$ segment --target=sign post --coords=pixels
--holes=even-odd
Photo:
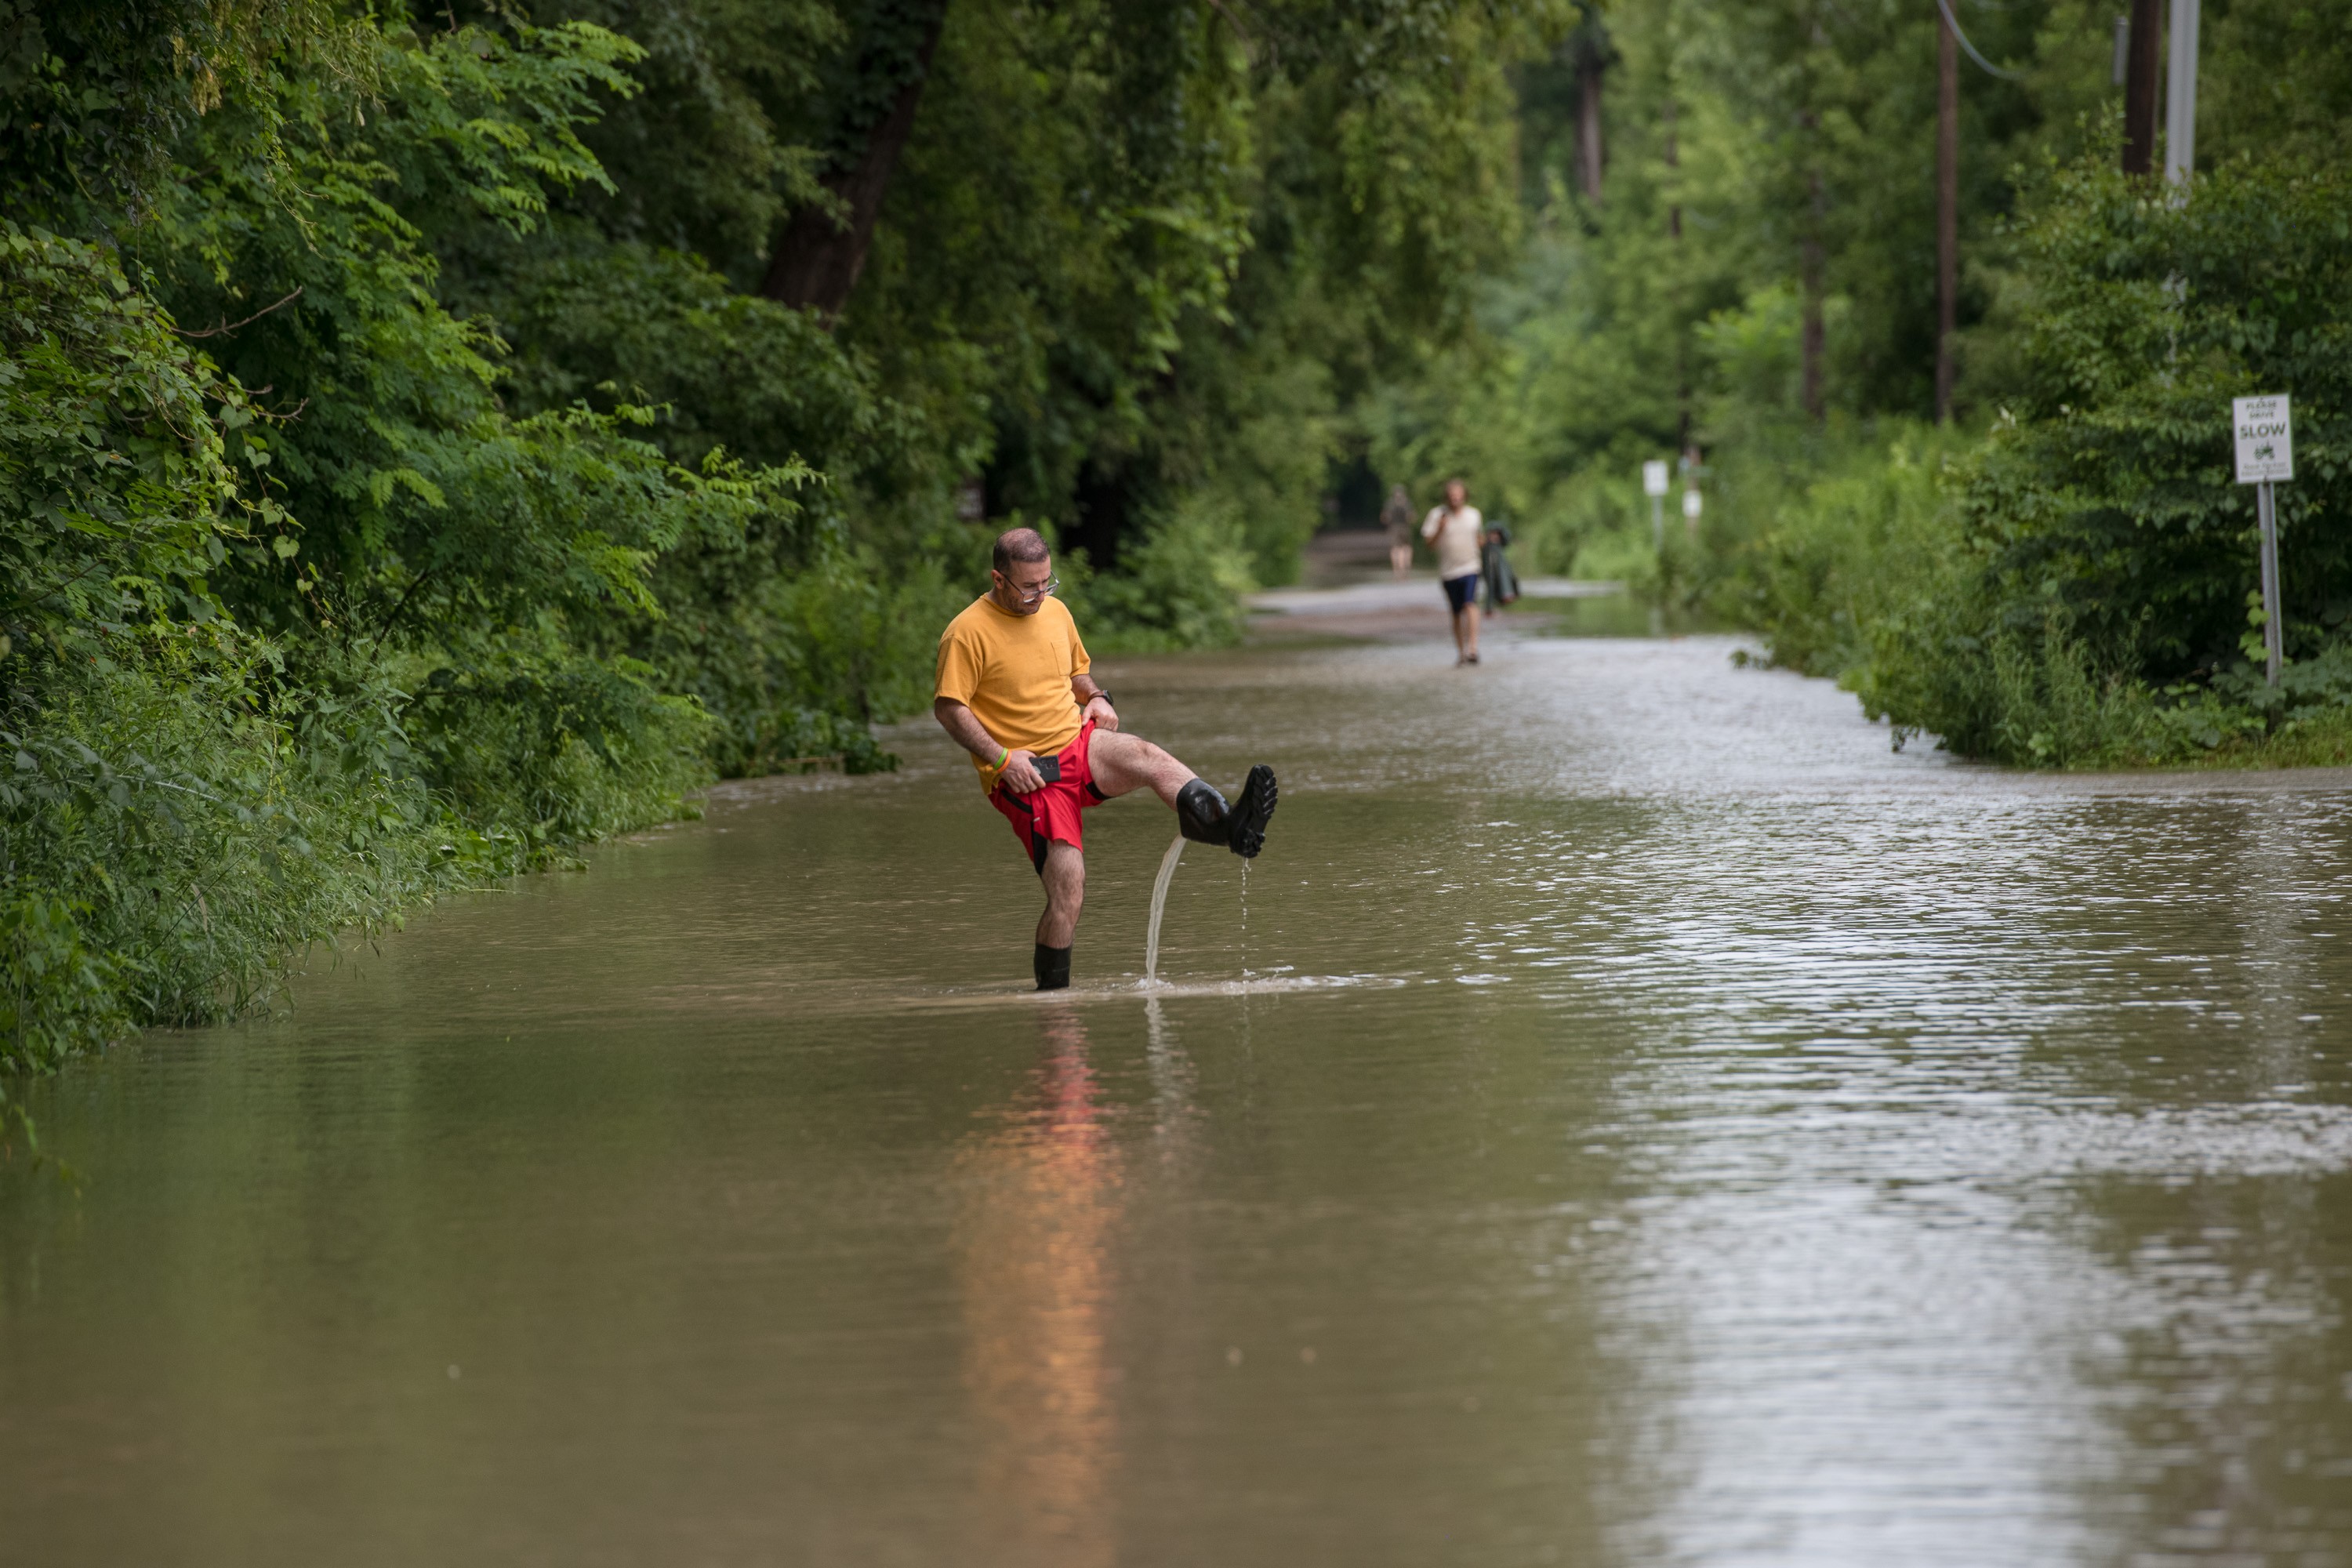
[[[2264,612],[2268,685],[2278,686],[2283,664],[2283,632],[2273,482],[2293,479],[2290,399],[2282,395],[2233,399],[2232,407],[2237,482],[2257,486],[2261,585]]]
[[[1643,464],[1643,490],[1651,500],[1654,548],[1663,552],[1664,538],[1663,499],[1669,489],[1669,464],[1664,460],[1648,460]]]

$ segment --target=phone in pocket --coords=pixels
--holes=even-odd
[[[1033,764],[1044,781],[1048,784],[1058,783],[1060,779],[1059,760],[1057,756],[1037,756],[1033,759]]]

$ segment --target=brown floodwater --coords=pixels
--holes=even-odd
[[[1046,1000],[1026,991],[1035,879],[944,741],[909,727],[899,775],[779,781],[722,792],[705,819],[598,851],[593,868],[436,907],[375,949],[314,955],[288,1007],[235,1028],[148,1036],[32,1089],[32,1110],[81,1184],[11,1173],[0,1186],[0,1542],[14,1563],[111,1564],[1738,1565],[2352,1563],[2352,777],[2023,778],[1890,745],[1829,685],[1730,665],[1730,640],[1517,637],[1469,672],[1428,641],[1278,647],[1112,665],[1126,721],[1230,785],[1258,758],[1281,769],[1284,804],[1259,862],[1193,847],[1174,876],[1156,991],[1140,990],[1146,903],[1171,819],[1145,799],[1095,811],[1075,989]]]

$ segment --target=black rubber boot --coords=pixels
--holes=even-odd
[[[1037,991],[1047,991],[1066,988],[1069,985],[1072,952],[1072,947],[1055,948],[1037,943],[1034,948],[1034,967]]]
[[[1275,773],[1269,765],[1262,763],[1252,766],[1227,822],[1227,847],[1245,859],[1254,858],[1263,848],[1265,830],[1278,802],[1278,790]]]
[[[1223,847],[1229,843],[1232,811],[1223,795],[1204,780],[1195,776],[1181,789],[1175,804],[1181,836],[1189,840]]]

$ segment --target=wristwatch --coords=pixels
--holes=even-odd
[[[1115,702],[1108,691],[1098,688],[1087,700],[1088,703],[1094,700],[1099,700],[1116,708]]]

